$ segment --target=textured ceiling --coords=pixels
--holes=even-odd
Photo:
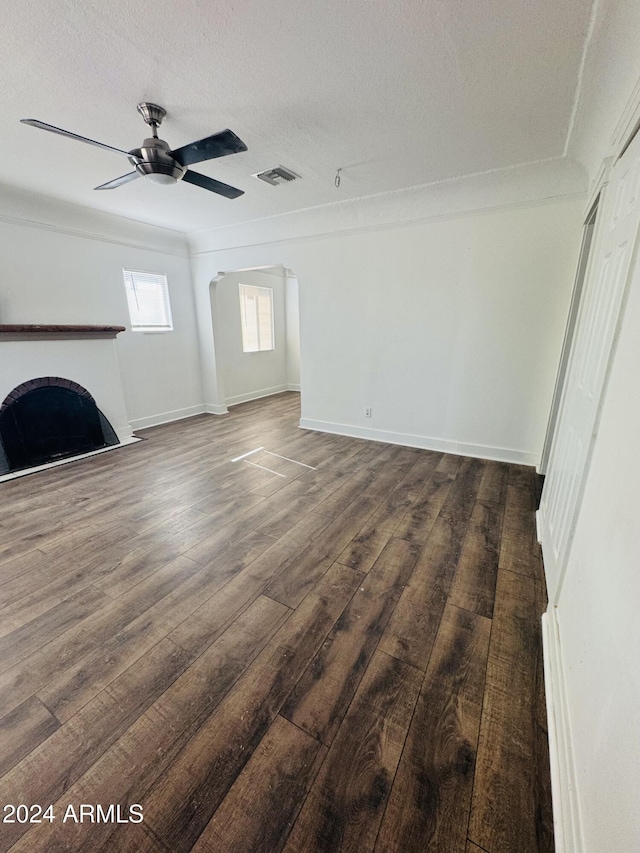
[[[3,6],[0,40],[2,79],[0,122],[0,182],[185,232],[226,225],[563,155],[570,124],[592,0],[301,0],[159,0],[146,6],[123,0],[11,0]],[[109,192],[93,192],[93,187],[131,170],[125,157],[19,124],[19,118],[34,118],[127,150],[139,145],[149,130],[135,110],[143,99],[164,105],[168,114],[159,134],[174,148],[230,126],[248,145],[248,152],[195,166],[198,171],[244,189],[246,194],[233,202],[184,183],[161,188],[140,180]],[[292,168],[302,180],[275,188],[257,181],[251,174],[279,164]],[[343,168],[341,188],[334,188],[335,169]]]

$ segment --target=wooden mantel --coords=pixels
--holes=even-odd
[[[0,324],[0,341],[40,339],[46,339],[50,340],[61,339],[94,338],[115,338],[117,334],[126,330],[124,326],[108,325],[74,325],[68,324],[64,325],[46,324]]]

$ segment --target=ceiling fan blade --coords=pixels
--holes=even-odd
[[[25,124],[45,130],[89,144],[119,153],[127,155],[128,152],[114,147],[73,133],[48,124],[35,119],[21,119],[20,121]]]
[[[184,166],[228,155],[247,151],[247,145],[231,130],[227,129],[216,134],[184,146],[171,152],[172,157]]]
[[[136,179],[141,176],[135,171],[133,171],[113,180],[98,186],[93,189],[98,190],[108,190],[116,188]]]
[[[231,199],[237,198],[245,192],[226,184],[211,178],[195,172],[187,170],[183,176],[182,180],[205,189],[216,193]]]

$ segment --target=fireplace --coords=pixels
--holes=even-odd
[[[85,388],[70,380],[60,377],[41,377],[22,384],[13,390],[0,406],[0,474],[41,465],[58,459],[75,456],[118,444],[118,439],[110,423],[98,408],[93,397]]]
[[[59,464],[76,456],[105,450],[135,441],[127,416],[114,337],[125,328],[110,326],[70,326],[0,325],[0,414],[0,481],[51,464]]]

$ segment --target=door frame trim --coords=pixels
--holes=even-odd
[[[579,322],[582,294],[590,273],[594,255],[597,248],[601,230],[597,212],[595,214],[594,230],[585,256],[587,230],[597,204],[600,211],[600,220],[604,198],[604,191],[609,179],[613,158],[607,158],[602,164],[591,189],[589,200],[584,213],[582,229],[582,240],[574,280],[554,389],[544,441],[540,459],[536,467],[537,472],[542,475],[546,474],[551,456],[558,422],[563,404],[565,392],[565,382],[570,364],[574,337]]]

